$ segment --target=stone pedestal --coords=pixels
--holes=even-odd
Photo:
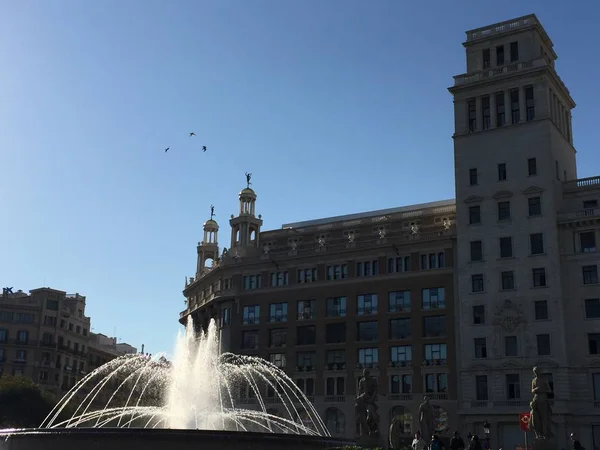
[[[532,445],[532,449],[535,450],[558,450],[557,444],[555,439],[554,438],[546,439],[539,439],[537,438],[533,440]]]
[[[379,432],[375,434],[366,436],[360,436],[356,437],[356,445],[360,447],[367,448],[385,448],[388,446],[385,446],[381,436]]]

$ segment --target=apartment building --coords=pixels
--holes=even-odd
[[[468,31],[465,43],[467,72],[454,77],[454,86],[449,89],[454,98],[455,122],[454,144],[457,222],[456,307],[457,328],[459,397],[458,409],[463,429],[483,434],[483,422],[491,423],[491,448],[513,448],[524,443],[524,434],[519,428],[518,414],[530,410],[532,366],[537,366],[547,374],[554,391],[554,417],[559,448],[568,446],[568,434],[576,432],[585,448],[593,448],[599,441],[595,426],[600,420],[600,366],[598,341],[600,328],[600,290],[598,285],[596,244],[600,227],[600,177],[578,180],[571,116],[575,103],[556,70],[553,43],[534,14]]]

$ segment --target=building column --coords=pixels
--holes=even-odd
[[[496,97],[495,93],[491,93],[489,97],[490,99],[490,119],[491,123],[490,125],[490,129],[496,128],[497,123],[496,104]]]
[[[520,118],[519,122],[525,122],[526,120],[526,107],[525,94],[525,90],[524,86],[520,86],[518,90],[519,94],[519,102]]]
[[[482,102],[481,97],[482,96],[477,96],[476,99],[476,124],[475,131],[481,131],[483,128],[482,124],[483,120]]]

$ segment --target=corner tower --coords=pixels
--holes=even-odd
[[[202,241],[198,243],[197,250],[198,255],[197,264],[196,279],[199,279],[206,270],[210,270],[216,263],[219,257],[218,236],[219,227],[217,222],[213,219],[215,215],[214,212],[214,206],[211,206],[211,210],[210,219],[205,222],[203,226],[204,235]],[[206,266],[208,262],[211,266]]]
[[[260,230],[263,222],[260,215],[256,218],[255,213],[255,207],[257,196],[254,190],[250,188],[251,184],[251,173],[246,173],[246,177],[247,187],[242,190],[239,194],[239,216],[230,218],[231,232],[231,249],[241,257],[247,249],[254,248],[258,248],[259,244]]]

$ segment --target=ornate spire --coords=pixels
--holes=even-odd
[[[252,173],[246,172],[245,175],[246,176],[247,188],[250,188],[251,182]]]
[[[215,209],[213,204],[212,206],[211,204],[210,211],[210,220],[213,220],[214,215],[215,217],[214,209]]]

